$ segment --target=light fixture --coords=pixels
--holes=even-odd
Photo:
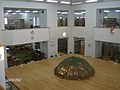
[[[120,10],[116,10],[114,11],[120,13]]]
[[[6,15],[10,13],[5,13],[5,15]]]
[[[17,11],[16,12],[20,13],[18,12],[22,12],[19,10]]]
[[[84,2],[88,3],[93,2],[97,2],[99,0],[87,0]]]
[[[104,18],[108,18],[106,15]]]
[[[82,4],[82,2],[73,2],[72,5]]]
[[[66,1],[62,1],[60,3],[65,4],[69,4],[71,3]]]
[[[38,13],[38,11],[33,11],[33,13]]]
[[[47,0],[47,2],[55,3],[59,3],[58,2],[57,0]]]
[[[43,0],[32,0],[35,1],[45,1]]]
[[[12,12],[12,10],[8,10],[7,12]]]
[[[58,11],[57,13],[59,14],[62,13]]]
[[[61,12],[61,14],[68,14],[68,12]]]
[[[104,10],[103,12],[107,13],[111,12],[109,10]]]
[[[114,34],[115,32],[115,30],[113,26],[111,28],[111,34]]]
[[[15,15],[17,13],[11,13]]]
[[[63,32],[63,33],[64,38],[67,34],[66,32]]]
[[[21,15],[25,13],[20,13]]]
[[[81,13],[83,14],[87,12],[83,11]]]
[[[62,19],[62,17],[59,17],[59,19]]]
[[[83,13],[76,12],[73,14],[80,15]]]
[[[29,13],[31,11],[28,10],[26,11],[25,12],[25,13]]]

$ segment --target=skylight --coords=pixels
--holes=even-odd
[[[35,1],[45,1],[43,0],[32,0]]]
[[[74,2],[72,3],[73,5],[82,4],[82,2]]]
[[[86,3],[93,2],[97,2],[99,0],[86,0]]]
[[[59,3],[66,4],[70,4],[70,2],[62,1]]]
[[[55,3],[59,3],[58,2],[57,0],[47,0],[47,2]]]

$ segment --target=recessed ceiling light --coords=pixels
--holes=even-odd
[[[73,14],[80,15],[83,13],[76,12]]]
[[[22,12],[19,10],[17,11],[16,12],[20,13],[18,12]]]
[[[83,11],[80,13],[84,14],[82,13],[87,13]]]
[[[31,11],[28,10],[24,12],[28,13]]]
[[[32,0],[35,1],[45,1],[43,0]]]
[[[59,14],[62,13],[58,11],[57,13]]]
[[[11,13],[15,15],[17,13]]]
[[[106,15],[104,18],[108,18]]]
[[[70,2],[62,1],[59,3],[66,4],[70,4]]]
[[[86,0],[87,4],[89,2],[97,2],[99,0]]]
[[[21,15],[25,13],[20,13]]]
[[[82,4],[82,2],[74,2],[72,3],[73,5]]]
[[[116,10],[114,11],[119,13],[120,11],[120,10]]]
[[[68,14],[68,12],[61,12],[61,14]]]
[[[5,13],[5,15],[6,15],[10,13]]]
[[[104,10],[104,12],[109,13],[111,11],[107,10]]]
[[[58,2],[57,0],[47,0],[47,2],[55,3],[59,3]]]
[[[12,10],[8,10],[7,12],[12,12]]]
[[[33,13],[38,13],[38,11],[33,11]]]

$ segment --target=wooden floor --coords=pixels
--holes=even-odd
[[[60,61],[69,56],[71,56],[74,54],[70,54],[68,55],[64,55],[58,58],[53,58],[37,62],[31,63],[33,64],[28,64],[14,67],[6,69],[6,77],[9,78],[22,78],[22,81],[20,82],[12,82],[21,90],[120,90],[120,64],[116,64],[106,61],[104,61],[92,58],[84,57],[82,55],[82,57],[87,59],[87,60],[95,69],[95,76],[90,78],[90,79],[78,81],[74,80],[66,80],[58,77],[54,75],[54,70],[55,66],[57,66]],[[76,55],[74,56],[78,56],[80,55]]]
[[[1,87],[0,85],[0,90],[5,90]]]

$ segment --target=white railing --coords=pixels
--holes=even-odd
[[[22,44],[35,42],[48,41],[49,39],[49,28],[35,28],[33,29],[23,29],[9,30],[3,30],[2,33],[2,43],[5,45],[13,45]]]
[[[111,28],[94,28],[94,40],[99,41],[111,42],[116,43],[120,43],[120,29],[118,29],[114,28],[114,30],[112,33]]]

